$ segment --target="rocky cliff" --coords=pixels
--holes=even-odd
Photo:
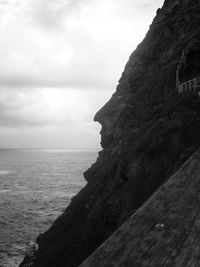
[[[192,155],[166,183],[157,190],[151,198],[146,201],[144,205],[140,208],[109,238],[88,258],[79,267],[131,267],[135,266],[148,267],[184,267],[199,266],[200,262],[200,247],[199,243],[200,231],[200,220],[199,213],[200,207],[199,203],[200,197],[200,149]]]
[[[96,114],[95,119],[102,125],[101,136],[101,144],[103,149],[99,154],[96,162],[84,174],[87,184],[79,194],[74,197],[64,213],[57,219],[49,230],[38,237],[39,248],[33,257],[25,258],[21,266],[44,267],[68,266],[73,267],[77,266],[86,258],[103,242],[160,187],[188,158],[200,145],[200,98],[196,92],[177,93],[176,84],[176,70],[184,50],[185,61],[180,71],[180,80],[182,81],[194,78],[200,74],[200,28],[199,20],[200,14],[200,6],[198,0],[166,0],[162,8],[158,10],[155,18],[144,40],[131,55],[118,84],[116,91],[108,103]]]

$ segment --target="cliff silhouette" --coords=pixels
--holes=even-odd
[[[78,266],[89,256],[131,216],[136,216],[148,199],[169,179],[200,146],[200,99],[197,91],[187,90],[178,94],[176,83],[177,69],[184,51],[185,63],[180,70],[180,81],[184,82],[200,75],[200,6],[198,0],[166,0],[163,5],[158,11],[143,41],[131,55],[117,86],[116,91],[108,102],[94,117],[102,125],[101,136],[101,144],[103,149],[95,162],[84,174],[87,184],[73,199],[65,211],[53,224],[49,230],[39,236],[37,240],[39,248],[32,257],[26,257],[20,266],[45,267],[73,267]],[[108,266],[98,261],[98,265],[82,265],[85,266]],[[124,266],[134,266],[132,265],[120,265]],[[143,213],[147,212],[143,208]]]

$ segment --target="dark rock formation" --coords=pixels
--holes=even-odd
[[[200,262],[200,247],[199,243],[200,229],[199,225],[200,221],[199,213],[200,207],[199,203],[200,197],[200,150],[197,150],[187,162],[183,164],[181,168],[140,208],[102,245],[83,263],[79,267],[128,267],[139,266],[146,267],[165,266],[169,267],[192,266],[199,266]]]
[[[183,50],[185,50],[186,58],[186,66],[181,72],[181,80],[188,79],[200,73],[200,65],[198,61],[200,48],[200,6],[198,0],[166,0],[162,8],[158,10],[157,14],[144,40],[131,55],[120,80],[116,91],[110,100],[95,116],[95,120],[101,123],[102,127],[101,134],[101,144],[103,148],[96,162],[84,175],[88,183],[80,193],[72,199],[71,203],[64,213],[57,219],[49,230],[38,237],[39,248],[32,259],[25,258],[21,266],[48,267],[64,266],[73,267],[77,266],[87,257],[105,240],[135,211],[152,195],[159,186],[165,182],[200,145],[200,99],[196,93],[189,92],[178,95],[176,88],[176,67],[180,60]]]

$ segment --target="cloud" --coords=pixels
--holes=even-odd
[[[63,90],[48,88],[36,89],[32,90],[22,89],[15,89],[9,90],[6,88],[1,88],[0,93],[0,127],[7,127],[15,128],[20,127],[45,127],[49,126],[54,128],[73,129],[74,125],[79,124],[86,124],[92,121],[94,114],[93,115],[94,110],[99,108],[105,102],[108,97],[108,94],[103,95],[101,93],[97,94],[92,91],[83,92],[82,90],[78,90],[74,91],[73,89]]]
[[[35,147],[79,149],[99,149],[100,140],[99,139],[100,126],[93,122],[93,118],[95,111],[99,109],[107,100],[110,96],[109,92],[103,94],[99,89],[96,93],[92,90],[86,90],[88,91],[69,89],[65,90],[48,88],[11,89],[5,88],[0,88],[0,147]]]
[[[86,6],[90,5],[91,1],[87,0],[33,0],[29,0],[29,16],[31,16],[34,23],[38,23],[39,26],[43,27],[47,30],[54,30],[54,29],[58,30],[64,26],[64,21],[74,17],[80,16],[81,10],[86,4]]]
[[[85,0],[78,1],[70,0],[9,0],[6,5],[2,3],[0,23],[0,56],[1,60],[0,73],[0,84],[11,88],[32,86],[37,87],[62,87],[90,89],[113,89],[117,82],[129,55],[143,37],[147,29],[152,17],[153,7],[146,9],[146,17],[141,16],[141,10],[148,1],[144,0],[138,5],[138,1],[123,0],[95,0],[97,1]]]
[[[162,5],[163,0],[115,0],[0,0],[0,56],[1,60],[0,69],[0,146],[60,147],[97,147],[99,142],[99,129],[92,121],[94,114],[110,97],[115,88],[130,54],[143,38],[154,15],[155,10]]]

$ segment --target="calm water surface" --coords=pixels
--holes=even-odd
[[[48,229],[55,218],[61,214],[69,203],[72,196],[74,196],[85,184],[82,173],[94,162],[97,156],[97,152],[71,152],[63,150],[12,150],[0,149],[0,266],[7,267],[16,267],[22,259],[26,249],[32,241],[34,241],[38,234]]]

